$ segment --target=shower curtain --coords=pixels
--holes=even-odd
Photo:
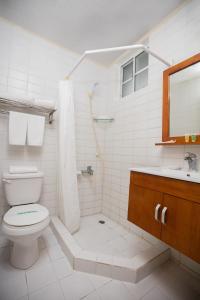
[[[59,89],[59,132],[58,136],[59,140],[58,143],[59,149],[58,153],[59,165],[58,187],[59,191],[59,216],[61,220],[65,225],[70,232],[70,233],[74,233],[79,229],[80,223],[80,211],[78,194],[77,179],[76,155],[75,138],[75,122],[74,111],[73,92],[73,88],[71,80],[65,80],[60,82]]]

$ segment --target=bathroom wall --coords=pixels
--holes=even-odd
[[[67,73],[70,68],[79,56],[18,27],[10,23],[3,19],[0,19],[0,38],[1,42],[0,53],[0,92],[11,92],[17,95],[36,97],[42,99],[58,100],[58,83]],[[106,81],[106,69],[89,61],[85,61],[80,67],[78,72],[74,75],[75,89],[76,127],[77,145],[77,160],[79,169],[84,169],[87,165],[91,164],[95,171],[94,176],[90,177],[86,176],[78,179],[82,214],[90,214],[101,210],[102,185],[99,181],[101,171],[101,167],[96,160],[94,138],[92,134],[87,92],[92,86],[95,81],[99,82],[99,93],[94,100],[94,108],[103,107],[103,101],[106,90],[103,86]],[[7,206],[3,193],[1,181],[1,177],[3,172],[8,170],[8,165],[36,165],[45,173],[43,193],[42,192],[41,203],[47,206],[51,214],[55,214],[57,207],[57,151],[56,147],[57,143],[57,119],[52,125],[46,124],[45,136],[43,148],[12,146],[8,145],[8,116],[0,114],[0,218],[6,210]],[[100,132],[99,137],[101,143],[101,137],[105,135]],[[98,96],[101,101],[98,103]]]
[[[129,168],[140,165],[149,166],[184,166],[184,162],[183,158],[186,151],[196,152],[200,159],[200,146],[157,147],[155,143],[161,141],[162,131],[162,72],[166,68],[163,64],[151,57],[150,56],[149,79],[149,83],[147,87],[125,98],[120,99],[119,94],[119,68],[120,64],[132,56],[128,54],[112,67],[112,74],[110,81],[113,86],[113,96],[110,102],[110,110],[114,113],[115,120],[111,126],[106,132],[105,141],[105,169],[103,189],[103,212],[112,219],[120,223],[127,228],[134,231],[156,243],[159,242],[135,226],[127,221],[129,177]],[[184,6],[169,18],[148,36],[150,48],[170,62],[177,63],[199,52],[200,46],[200,41],[199,37],[200,31],[200,2],[196,0],[187,2]],[[173,255],[187,265],[189,260],[189,266],[199,270],[198,266],[176,251],[173,251]]]

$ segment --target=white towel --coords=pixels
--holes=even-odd
[[[35,166],[10,166],[9,169],[9,173],[14,174],[32,173],[36,173],[38,172],[38,168]]]
[[[27,144],[30,146],[42,146],[43,142],[44,131],[45,123],[45,117],[41,116],[31,115],[32,114],[28,115],[28,123],[27,140]]]
[[[27,114],[10,111],[9,116],[9,144],[12,145],[25,145],[26,141],[27,123]]]
[[[43,107],[49,109],[55,109],[55,102],[50,100],[45,100],[35,99],[34,103],[35,105]]]

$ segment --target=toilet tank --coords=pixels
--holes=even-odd
[[[11,206],[34,203],[39,201],[41,194],[43,179],[44,175],[41,171],[36,173],[12,174],[8,173],[4,173],[3,175],[3,179],[2,179],[4,187],[5,195],[7,201],[10,206]]]

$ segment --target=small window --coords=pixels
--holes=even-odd
[[[138,55],[134,58],[128,61],[126,64],[122,65],[121,70],[121,96],[122,98],[129,95],[130,94],[134,91],[134,92],[147,86],[148,84],[148,68],[149,58],[147,53],[143,51]]]
[[[124,97],[132,93],[133,89],[133,59],[132,59],[124,65],[122,67],[122,86],[121,93],[122,97]]]
[[[136,56],[135,59],[135,73],[136,73],[141,70],[147,67],[148,67],[148,55],[147,53],[143,51],[143,52]]]
[[[145,87],[148,85],[148,59],[149,61],[148,55],[144,50],[143,52],[136,56],[135,59],[135,74],[134,87],[134,91],[136,91]]]

